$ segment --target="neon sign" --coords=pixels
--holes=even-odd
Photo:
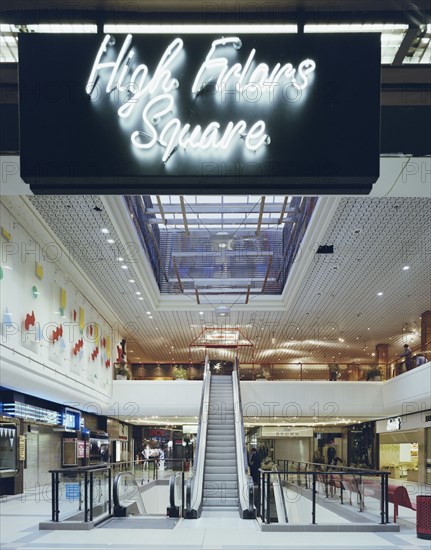
[[[108,78],[104,92],[109,95],[115,90],[126,94],[126,100],[117,111],[120,118],[129,120],[136,110],[141,110],[141,127],[131,131],[130,139],[133,147],[140,151],[148,151],[162,147],[161,161],[166,164],[177,150],[227,151],[241,140],[246,150],[256,152],[271,144],[271,139],[263,118],[248,124],[243,118],[237,121],[229,120],[223,125],[215,120],[209,122],[205,127],[182,121],[176,114],[176,90],[181,90],[181,81],[172,75],[184,49],[184,41],[180,38],[175,38],[164,51],[151,77],[149,67],[142,63],[132,69],[132,60],[138,57],[132,46],[133,37],[128,33],[115,60],[109,60],[116,40],[109,34],[104,37],[98,51],[86,85],[86,91],[91,97],[99,77]],[[272,69],[265,63],[255,64],[256,49],[252,48],[244,64],[237,62],[230,66],[228,58],[243,46],[240,37],[230,37],[213,40],[205,59],[197,71],[189,93],[195,98],[204,92],[212,84],[219,93],[233,92],[241,97],[257,89],[264,92],[270,101],[283,81],[301,92],[310,85],[310,75],[315,71],[316,63],[310,58],[300,62],[297,69],[290,63],[276,63]]]

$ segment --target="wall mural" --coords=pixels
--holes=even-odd
[[[13,217],[4,206],[0,205],[1,219],[9,221],[1,230],[1,246],[2,246],[0,287],[1,297],[1,336],[3,345],[34,360],[33,367],[40,371],[40,363],[51,368],[43,372],[47,376],[58,376],[59,373],[95,384],[98,388],[108,390],[112,379],[111,358],[112,327],[108,324],[58,265],[58,251],[55,243],[43,246],[36,242]]]

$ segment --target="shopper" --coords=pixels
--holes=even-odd
[[[250,474],[252,478],[255,485],[258,485],[260,475],[259,470],[261,466],[261,459],[257,450],[255,447],[252,447],[249,459]]]
[[[405,357],[405,362],[406,370],[409,371],[413,368],[413,364],[412,351],[407,343],[404,346],[404,351],[401,355],[401,357]]]
[[[338,364],[332,363],[329,366],[329,380],[332,381],[336,381],[339,373],[339,368]]]

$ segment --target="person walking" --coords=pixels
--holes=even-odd
[[[408,344],[404,344],[404,351],[401,355],[401,357],[405,357],[405,361],[406,370],[409,371],[413,368],[413,364],[412,351]]]
[[[260,475],[259,470],[261,466],[261,459],[259,454],[256,448],[252,447],[249,459],[250,474],[252,478],[255,485],[258,485]]]

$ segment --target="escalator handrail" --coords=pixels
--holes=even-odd
[[[203,387],[201,396],[201,400],[199,413],[198,420],[198,428],[196,437],[195,454],[196,458],[194,461],[192,469],[195,473],[198,463],[198,458],[200,445],[201,433],[201,423],[203,412],[204,405],[205,387],[206,382],[208,382],[209,366],[209,361],[206,355],[203,377]]]
[[[173,508],[180,507],[181,503],[182,502],[178,503],[177,499],[178,493],[177,491],[178,487],[178,481],[179,479],[181,483],[182,481],[182,473],[178,472],[171,475],[169,481],[169,497],[170,507]]]
[[[246,448],[245,443],[244,422],[240,389],[239,383],[237,359],[236,359],[232,375],[235,422],[235,436],[237,455],[237,467],[238,477],[239,499],[242,515],[247,514],[249,518],[255,516],[254,495],[254,484],[252,478],[248,474],[248,465]]]
[[[244,465],[244,470],[247,474],[248,470],[248,460],[245,440],[244,423],[242,401],[239,383],[239,371],[238,358],[236,358],[234,365],[234,371],[236,374],[236,381],[238,392],[238,406],[240,418],[241,437],[242,443],[242,450]]]
[[[281,477],[277,465],[274,465],[272,469],[277,473],[278,484],[279,484],[283,509],[283,511],[285,523],[288,523],[288,517],[286,505],[283,491],[283,487],[281,481]],[[277,514],[278,516],[278,512],[277,510]]]
[[[197,514],[201,507],[203,492],[203,484],[207,433],[211,376],[208,357],[206,357],[205,361],[204,380],[199,417],[196,449],[193,470],[193,476],[186,481],[186,511],[188,516]]]
[[[123,471],[116,474],[113,485],[113,501],[115,507],[125,507],[121,504],[119,496],[119,485],[121,478],[126,477],[131,479],[136,488],[137,495],[139,495],[139,499],[136,499],[137,505],[141,515],[145,515],[147,513],[145,507],[139,488],[134,475],[130,472]]]

